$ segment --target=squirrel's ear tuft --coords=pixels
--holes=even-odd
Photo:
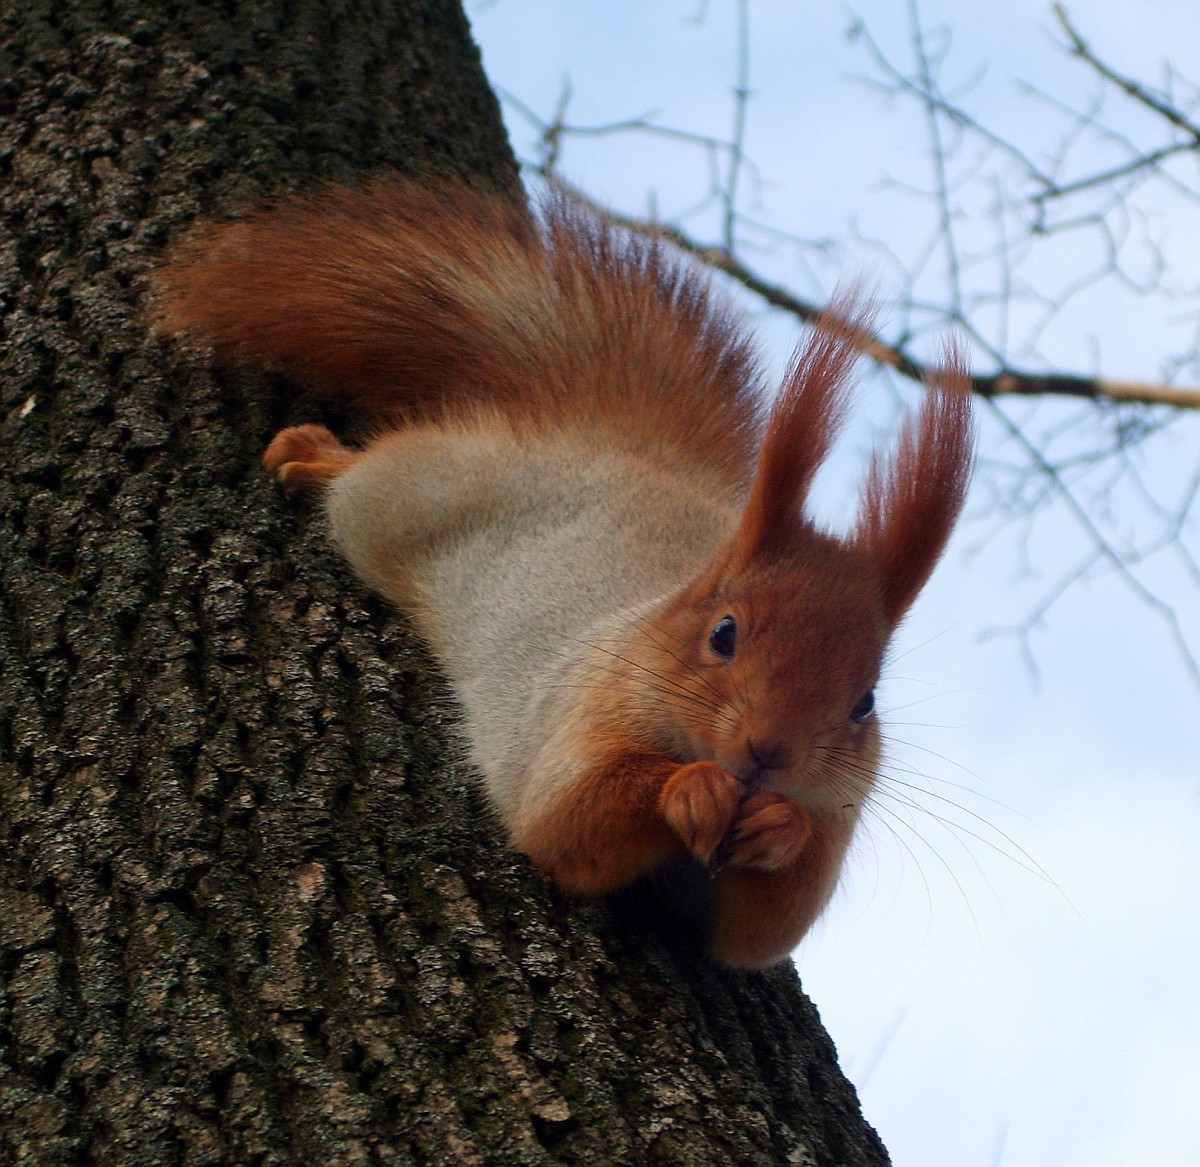
[[[804,502],[816,472],[824,460],[845,416],[848,375],[870,332],[873,307],[842,295],[820,316],[808,341],[795,352],[770,414],[758,457],[756,471],[733,543],[732,565],[737,570],[768,558],[787,545],[801,521]]]
[[[875,566],[880,582],[886,618],[893,627],[901,620],[928,578],[944,548],[965,500],[974,453],[974,431],[970,375],[963,354],[954,347],[948,349],[943,367],[928,380],[921,410],[904,424],[895,453],[889,461],[876,454],[869,473],[853,542]]]

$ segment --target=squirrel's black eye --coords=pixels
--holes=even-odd
[[[875,696],[874,689],[870,689],[865,693],[851,710],[850,717],[852,721],[861,723],[867,719],[873,711],[875,706]]]
[[[718,655],[727,659],[732,657],[735,653],[737,637],[737,627],[735,619],[730,615],[725,615],[713,628],[709,637],[709,647]]]

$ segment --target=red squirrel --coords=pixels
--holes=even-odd
[[[264,464],[288,488],[319,487],[334,540],[363,582],[408,613],[437,656],[462,707],[462,730],[508,838],[569,895],[608,894],[688,854],[710,871],[709,952],[734,967],[770,967],[793,949],[828,900],[881,757],[873,694],[888,640],[930,574],[962,507],[974,447],[968,375],[953,355],[903,429],[894,456],[873,461],[855,526],[847,536],[828,534],[804,515],[805,496],[838,428],[865,318],[846,305],[823,319],[794,357],[773,405],[766,409],[750,341],[704,277],[661,242],[627,234],[561,197],[550,196],[538,212],[464,181],[392,179],[280,199],[235,221],[205,227],[178,247],[156,276],[158,328],[204,342],[220,356],[258,363],[368,412],[377,435],[360,447],[344,444],[322,425],[287,427],[268,444]]]

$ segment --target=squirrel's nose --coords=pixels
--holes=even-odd
[[[760,770],[786,769],[789,764],[786,745],[776,741],[752,741],[747,741],[747,750]]]
[[[717,760],[751,789],[756,787],[768,771],[786,768],[790,763],[786,745],[778,741],[766,740],[748,740],[742,745],[735,748],[726,756]]]

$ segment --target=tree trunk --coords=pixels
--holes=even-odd
[[[601,905],[569,905],[499,840],[453,743],[447,694],[403,619],[366,594],[329,547],[314,507],[286,502],[257,469],[262,444],[279,425],[317,414],[268,379],[222,370],[145,331],[145,277],[170,235],[198,214],[221,214],[273,190],[385,168],[469,171],[515,189],[516,171],[461,11],[451,0],[316,0],[167,4],[159,0],[10,0],[0,18],[0,460],[0,1164],[668,1164],[883,1164],[887,1161],[791,968],[742,976],[716,970],[690,948]]]

